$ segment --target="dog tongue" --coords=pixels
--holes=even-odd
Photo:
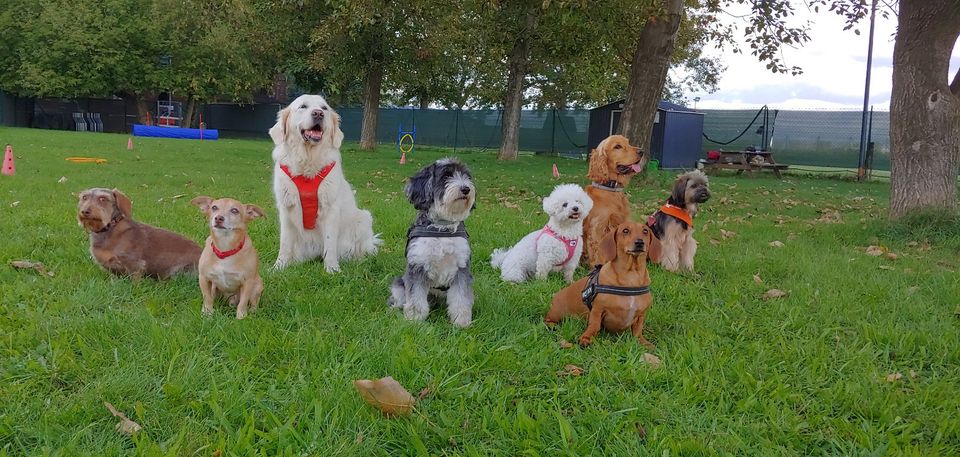
[[[633,171],[638,173],[642,171],[642,167],[637,163],[630,165],[630,167]]]

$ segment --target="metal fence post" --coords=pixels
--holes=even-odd
[[[458,108],[455,112],[455,116],[454,137],[454,146],[453,144],[454,153],[456,153],[458,145],[458,139],[459,121],[460,113],[461,109]]]
[[[556,131],[556,119],[557,115],[556,108],[552,108],[551,129],[551,154],[555,155],[556,153],[555,145]]]

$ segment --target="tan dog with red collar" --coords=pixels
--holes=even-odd
[[[240,319],[246,318],[248,311],[256,311],[263,288],[263,283],[258,271],[259,263],[257,252],[247,232],[247,224],[250,220],[264,216],[263,211],[255,205],[245,204],[233,199],[223,198],[215,200],[206,196],[199,196],[191,200],[191,204],[196,205],[209,219],[210,232],[199,260],[199,283],[203,297],[203,314],[208,315],[213,314],[213,303],[219,294],[227,297],[230,303],[237,306],[236,317]]]
[[[658,261],[660,249],[658,241],[650,228],[643,224],[629,221],[619,225],[602,240],[601,249],[607,261],[599,270],[561,290],[554,295],[551,308],[545,317],[545,323],[550,327],[569,315],[588,316],[588,326],[579,341],[580,345],[588,346],[601,327],[611,332],[621,332],[629,328],[640,343],[649,348],[655,347],[642,335],[645,315],[652,303],[652,298],[649,292],[650,279],[647,267],[647,259]]]

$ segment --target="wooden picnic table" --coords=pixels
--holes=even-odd
[[[773,153],[769,151],[744,151],[718,151],[720,155],[719,159],[705,163],[705,168],[710,169],[735,169],[739,175],[746,171],[752,172],[756,170],[771,170],[778,178],[782,179],[781,170],[787,169],[788,165],[776,163],[773,157]]]

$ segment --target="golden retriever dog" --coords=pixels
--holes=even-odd
[[[105,270],[117,275],[125,275],[137,279],[144,277],[167,279],[180,273],[196,273],[201,248],[198,244],[178,234],[135,221],[132,216],[132,201],[118,189],[92,188],[82,191],[79,195],[77,223],[89,233],[90,252],[95,261]]]
[[[697,242],[693,237],[694,228],[693,219],[697,213],[699,204],[706,202],[711,196],[709,189],[707,176],[698,170],[681,174],[676,180],[670,196],[665,204],[653,214],[649,218],[647,222],[662,245],[662,253],[659,263],[665,269],[672,272],[677,272],[681,270],[693,271],[694,265],[694,257],[697,250]]]
[[[280,219],[280,248],[274,268],[278,269],[322,256],[326,272],[331,273],[340,271],[340,260],[357,258],[376,253],[382,241],[373,231],[371,212],[358,208],[354,192],[345,177],[340,148],[344,136],[340,128],[340,118],[323,97],[316,95],[302,95],[279,112],[276,124],[268,131],[275,144],[272,155],[274,161],[273,190]]]
[[[621,135],[612,135],[601,142],[596,149],[591,150],[587,177],[593,182],[584,188],[594,205],[591,211],[584,220],[584,228],[585,262],[590,266],[604,263],[608,259],[604,259],[600,247],[601,241],[618,225],[630,219],[630,206],[624,192],[633,175],[641,170],[642,151],[637,147],[631,146],[627,138]]]

